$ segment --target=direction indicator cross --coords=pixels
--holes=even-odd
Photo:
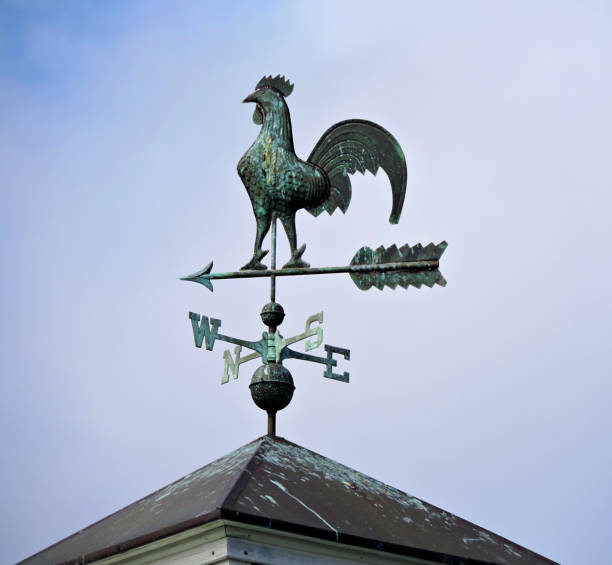
[[[327,357],[320,357],[289,349],[289,345],[314,337],[316,339],[305,342],[305,352],[319,348],[323,341],[323,329],[320,325],[314,326],[315,322],[323,323],[323,311],[313,315],[306,320],[306,328],[304,332],[286,339],[279,333],[277,329],[273,332],[263,332],[261,340],[255,341],[249,341],[224,335],[218,332],[222,322],[217,319],[190,312],[189,317],[192,324],[195,346],[200,349],[204,344],[206,349],[212,351],[217,340],[235,344],[234,355],[228,350],[223,351],[224,365],[223,376],[221,380],[221,384],[229,383],[230,375],[236,380],[239,376],[239,367],[246,362],[260,358],[264,364],[269,363],[278,363],[291,358],[320,363],[327,366],[322,376],[349,383],[349,374],[338,375],[332,372],[332,368],[337,366],[337,360],[332,357],[333,353],[342,354],[346,360],[350,360],[350,351],[330,345],[324,345]],[[241,356],[243,347],[252,350],[251,354]],[[271,303],[263,308],[269,308]]]
[[[224,350],[224,369],[221,383],[224,384],[230,381],[230,375],[238,380],[240,364],[259,358],[264,362],[256,371],[251,383],[252,396],[257,405],[269,412],[271,430],[275,430],[275,413],[285,407],[291,399],[294,388],[292,376],[286,368],[282,367],[282,361],[289,359],[296,359],[313,362],[325,365],[324,377],[347,383],[349,382],[349,372],[338,374],[332,371],[339,363],[332,355],[338,354],[343,356],[345,360],[350,360],[350,350],[325,344],[326,357],[322,357],[289,349],[289,345],[305,340],[305,352],[319,348],[323,341],[323,311],[313,315],[306,320],[305,329],[302,333],[286,339],[277,330],[284,317],[284,311],[281,305],[273,301],[265,305],[261,313],[262,321],[268,325],[268,331],[263,332],[261,340],[250,341],[221,334],[219,330],[222,324],[221,320],[190,312],[188,317],[191,321],[195,345],[198,349],[204,345],[207,350],[212,351],[217,340],[235,344],[234,358],[229,350]],[[275,372],[279,372],[287,389],[282,395],[275,393],[273,403],[261,391],[262,387],[270,387],[272,377],[278,377]],[[243,347],[253,351],[250,355],[241,356]],[[271,364],[283,368],[279,371],[270,370]]]

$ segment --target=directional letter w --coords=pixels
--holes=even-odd
[[[213,349],[214,343],[218,336],[218,330],[221,325],[221,320],[217,319],[211,318],[209,327],[209,319],[205,316],[201,316],[196,313],[190,312],[189,317],[191,321],[193,330],[195,345],[196,347],[201,348],[204,339],[206,348],[209,352]]]

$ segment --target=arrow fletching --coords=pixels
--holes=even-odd
[[[435,284],[446,286],[446,281],[438,269],[437,263],[445,250],[448,244],[444,241],[435,246],[432,242],[424,247],[419,243],[413,246],[405,245],[398,249],[395,244],[387,248],[381,246],[374,250],[368,247],[361,247],[351,261],[351,266],[362,265],[376,266],[377,268],[367,272],[351,272],[350,276],[358,288],[362,290],[368,290],[373,286],[381,290],[386,286],[394,289],[398,286],[405,288],[412,286],[419,288],[423,285],[431,287]],[[435,265],[428,269],[416,269],[409,264],[419,261],[435,261]]]

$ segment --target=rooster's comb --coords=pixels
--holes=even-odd
[[[257,90],[263,87],[270,87],[275,89],[281,93],[285,97],[289,96],[293,92],[294,85],[289,82],[284,76],[277,75],[276,77],[272,77],[271,75],[267,77],[265,76],[256,84],[256,90]]]

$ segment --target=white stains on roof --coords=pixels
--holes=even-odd
[[[280,506],[279,505],[275,499],[271,496],[266,494],[267,495],[262,495],[261,498],[265,499],[272,503],[273,505],[278,506]]]
[[[520,547],[504,543],[505,540],[445,511],[430,504],[318,454],[287,442],[264,438],[262,442],[263,449],[254,456],[272,466],[273,472],[265,474],[270,482],[314,515],[338,535],[337,531],[317,512],[289,491],[291,485],[286,476],[302,484],[312,481],[325,483],[329,487],[340,484],[348,491],[352,491],[355,497],[362,499],[376,509],[379,520],[400,520],[409,528],[425,532],[437,528],[449,533],[459,528],[465,537],[457,536],[457,542],[463,541],[464,547],[481,548],[504,548],[504,553],[515,560],[520,557],[521,563],[526,555],[520,552]],[[270,486],[259,485],[264,493]],[[348,520],[341,521],[352,526],[350,516]]]
[[[348,481],[344,480],[343,482],[342,480],[343,485],[349,489],[356,491],[358,490],[356,485]]]
[[[497,541],[492,538],[488,533],[484,531],[480,531],[478,535],[479,535],[480,538],[488,542],[493,544],[497,544]]]
[[[270,482],[279,488],[280,490],[293,499],[310,512],[314,515],[336,534],[336,537],[338,537],[338,531],[327,521],[318,513],[307,505],[297,497],[290,493],[286,488],[286,487],[277,481],[271,480]]]
[[[422,501],[414,497],[409,497],[408,499],[404,501],[404,502],[409,504],[414,507],[424,512],[429,512],[429,510]]]
[[[478,537],[474,538],[463,538],[462,543],[467,544],[475,542],[482,542],[495,545],[498,545],[498,541],[494,539],[485,531],[478,531]],[[520,556],[520,553],[515,555]],[[507,544],[504,544],[505,548]]]
[[[442,512],[441,515],[443,519],[444,523],[447,528],[451,528],[457,525],[457,518],[453,515],[446,512]]]
[[[299,475],[302,482],[309,480],[308,475],[304,474],[304,469],[309,469],[309,475],[313,478],[322,478],[326,481],[340,481],[362,495],[376,497],[382,495],[402,504],[406,504],[406,494],[383,483],[306,449],[277,442],[271,442],[265,454],[266,461]],[[414,497],[415,504],[421,503],[423,511],[427,511],[427,507]]]
[[[248,501],[253,509],[258,512],[261,512],[260,508],[258,507],[250,497],[246,496],[243,496],[244,500]]]
[[[163,488],[153,495],[153,502],[158,503],[164,499],[176,493],[187,492],[191,484],[205,480],[213,479],[220,474],[227,475],[239,469],[247,463],[250,457],[256,450],[259,446],[259,442],[252,442],[209,464],[204,467],[193,472],[173,483]],[[146,504],[150,503],[148,497],[139,502]],[[211,489],[207,495],[214,495],[216,491]]]
[[[443,510],[329,459],[281,439],[261,438],[192,473],[61,542],[58,546],[66,555],[74,550],[75,555],[84,543],[105,547],[118,539],[131,541],[165,527],[210,514],[219,509],[263,515],[271,521],[277,517],[300,526],[323,524],[339,538],[340,532],[403,545],[419,539],[430,540],[432,534],[440,534],[429,544],[433,550],[463,557],[489,561],[494,554],[496,563],[529,564],[552,563],[527,550]],[[334,520],[334,528],[324,517]],[[352,508],[363,510],[362,516]]]
[[[514,549],[509,545],[505,543],[504,544],[503,546],[506,551],[516,557],[520,557],[523,555],[522,554]]]

